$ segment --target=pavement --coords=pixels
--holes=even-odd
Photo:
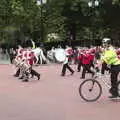
[[[114,101],[108,98],[109,95],[108,90],[103,83],[99,80],[102,86],[103,90],[103,91],[102,95],[98,101],[94,102],[84,102],[79,95],[78,89],[80,84],[83,80],[84,79],[80,79],[80,77],[81,73],[76,72],[73,76],[69,75],[68,71],[65,77],[61,77],[60,75],[61,71],[61,65],[53,64],[51,65],[43,65],[38,67],[34,67],[34,69],[41,73],[41,77],[40,81],[36,80],[36,78],[30,79],[30,81],[26,83],[22,82],[13,76],[13,66],[11,65],[0,65],[0,120],[119,120],[120,103],[120,99]],[[72,65],[73,69],[76,69],[76,66]],[[90,75],[87,75],[86,78],[90,78]],[[109,77],[108,77],[104,79],[109,79]]]

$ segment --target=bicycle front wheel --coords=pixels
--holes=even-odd
[[[80,84],[79,89],[79,93],[82,99],[88,102],[93,102],[99,99],[102,93],[102,88],[98,81],[93,79],[88,79],[84,81]]]

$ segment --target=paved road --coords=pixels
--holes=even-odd
[[[112,101],[107,98],[109,95],[103,84],[104,91],[102,96],[97,102],[89,103],[88,103],[82,100],[81,99],[79,95],[78,90],[79,84],[84,80],[80,80],[80,73],[76,73],[72,76],[69,75],[68,71],[67,76],[63,77],[59,76],[61,70],[61,66],[60,65],[56,65],[42,66],[35,68],[38,71],[42,73],[40,82],[34,79],[35,80],[30,80],[30,82],[26,83],[24,83],[17,79],[12,76],[12,66],[10,65],[0,65],[0,120],[119,120],[120,104],[119,100],[115,101]],[[74,68],[75,70],[75,66],[73,66]]]

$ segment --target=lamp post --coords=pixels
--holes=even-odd
[[[93,14],[95,10],[95,8],[99,6],[99,1],[97,0],[90,0],[88,3],[88,5],[91,9],[92,7],[92,16],[93,18]],[[94,25],[92,20],[92,36],[93,44],[95,44],[94,35]]]
[[[37,0],[37,5],[40,6],[41,19],[41,34],[40,38],[42,38],[39,40],[43,41],[44,37],[44,31],[43,18],[43,5],[47,3],[47,0]]]

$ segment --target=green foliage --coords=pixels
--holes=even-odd
[[[119,29],[120,23],[120,13],[119,15],[120,7],[120,1],[118,0],[100,0],[100,3],[98,7],[91,7],[93,8],[88,7],[88,0],[48,0],[46,4],[40,5],[39,6],[36,4],[36,0],[0,0],[0,41],[3,42],[8,41],[6,42],[11,42],[12,40],[16,40],[18,39],[23,40],[27,37],[32,38],[37,42],[39,41],[37,40],[42,40],[47,41],[47,35],[52,33],[56,33],[59,35],[59,39],[63,40],[67,40],[94,39],[102,39],[102,37],[106,36],[110,36],[116,39],[120,39],[120,27]]]

